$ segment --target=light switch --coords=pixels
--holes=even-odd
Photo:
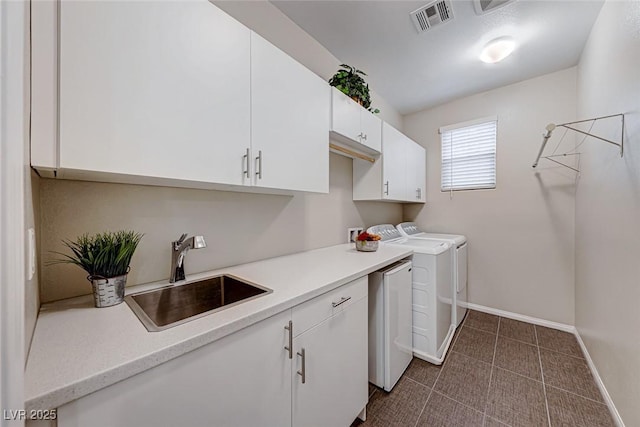
[[[27,241],[28,247],[28,271],[27,269],[28,280],[32,280],[34,276],[36,268],[36,245],[35,232],[34,228],[28,228],[28,237]]]

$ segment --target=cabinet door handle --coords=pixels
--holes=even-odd
[[[336,303],[337,302],[332,302],[332,305],[334,308],[339,306],[343,304],[351,299],[350,295],[349,297],[342,297],[340,301]]]
[[[246,168],[243,172],[244,175],[248,178],[249,178],[249,161],[250,163],[249,156],[249,148],[246,149],[246,153],[243,157],[245,161]]]
[[[367,135],[366,134],[362,134],[362,138],[366,141],[367,139]]]
[[[301,347],[301,351],[296,353],[301,357],[301,370],[296,373],[301,376],[301,380],[302,384],[305,384],[306,380],[306,362],[305,349]]]
[[[293,352],[293,348],[292,344],[293,338],[293,332],[292,321],[289,321],[287,326],[283,328],[288,331],[288,345],[283,348],[288,351],[288,358],[292,360]]]
[[[257,169],[255,173],[259,179],[262,179],[262,153],[260,149],[258,152],[258,157],[256,157],[257,163]]]
[[[389,181],[386,181],[385,186],[385,195],[389,195]]]

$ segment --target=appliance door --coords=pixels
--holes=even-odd
[[[456,277],[456,286],[457,290],[456,301],[456,314],[457,326],[461,323],[466,313],[467,301],[467,284],[468,280],[467,263],[467,242],[457,247],[456,252],[456,262],[457,266]]]
[[[413,357],[412,326],[412,263],[408,261],[384,273],[383,281],[384,285],[385,350],[385,373],[384,390],[390,391],[407,368]]]

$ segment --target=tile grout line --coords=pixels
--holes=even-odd
[[[548,387],[561,391],[574,396],[577,397],[591,401],[591,402],[606,406],[608,407],[608,406],[605,402],[596,400],[585,396],[563,388],[551,385],[548,385]]]
[[[537,329],[534,324],[534,331],[536,340],[536,344],[538,355],[540,368],[543,387],[543,391],[545,399],[545,407],[547,415],[548,426],[551,427],[550,413],[548,400],[547,396],[545,380],[544,381],[545,376],[543,367],[541,359],[540,347],[538,338]]]
[[[431,396],[435,391],[435,387],[440,376],[447,362],[445,359],[431,388],[431,390],[419,415],[413,427],[417,427],[419,421],[426,407]],[[453,352],[453,348],[459,337],[460,333],[458,333],[458,334],[453,341],[450,346],[450,351]],[[467,319],[467,315],[465,315],[465,319],[463,321],[460,325],[460,331],[461,333],[462,328],[465,324]],[[454,332],[455,335],[455,329]],[[445,358],[446,360],[446,355]]]
[[[430,388],[430,391],[425,402],[416,419],[416,421],[414,425],[414,427],[417,427],[421,417],[425,410],[431,396],[434,392],[434,388]]]
[[[570,357],[574,359],[578,359],[584,361],[586,364],[586,360],[584,357],[576,356],[566,353],[553,349],[545,347],[546,346],[537,346],[540,348],[544,350],[548,351],[565,356]]]
[[[496,340],[494,344],[494,349],[492,358],[490,375],[489,382],[486,393],[486,400],[484,410],[483,426],[485,422],[487,417],[487,410],[489,403],[489,393],[491,388],[491,384],[493,377],[495,358],[497,349],[498,337],[500,326],[501,319],[498,315],[498,323],[496,331]]]

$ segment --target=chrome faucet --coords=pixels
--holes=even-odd
[[[172,283],[185,279],[184,264],[184,259],[186,254],[189,249],[197,249],[204,248],[207,246],[203,236],[193,236],[187,239],[187,234],[185,233],[176,241],[172,241],[171,273],[169,282]]]

